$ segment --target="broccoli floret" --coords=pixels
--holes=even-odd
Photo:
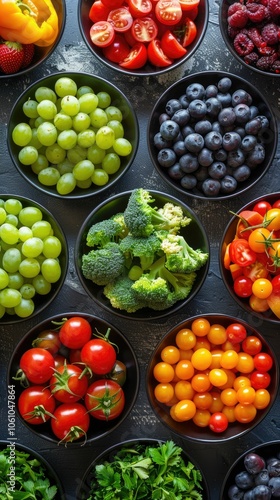
[[[204,252],[200,249],[194,249],[188,244],[183,236],[170,234],[162,241],[161,247],[164,252],[166,256],[166,268],[170,271],[174,273],[188,273],[196,271],[200,269],[207,261],[209,257],[208,253]]]
[[[164,230],[173,231],[178,230],[180,226],[178,212],[174,220],[171,216],[171,209],[167,209],[168,216],[155,207],[151,206],[154,200],[149,192],[143,188],[135,188],[132,192],[129,198],[127,206],[124,212],[124,221],[130,232],[133,236],[142,237],[146,237],[153,233],[153,231],[160,230]]]
[[[131,258],[131,262],[135,258],[139,258],[142,269],[145,270],[149,268],[156,259],[158,255],[161,250],[161,240],[157,237],[156,233],[152,233],[150,236],[144,237],[137,237],[129,234],[124,238],[119,243],[121,251],[122,251],[127,259]]]
[[[158,211],[163,217],[167,218],[170,222],[169,232],[173,233],[177,233],[181,227],[185,227],[190,224],[191,220],[191,218],[184,215],[182,207],[178,205],[174,205],[173,203],[169,202],[167,202],[163,207],[158,209]]]
[[[128,229],[126,225],[124,220],[124,216],[123,212],[119,212],[111,217],[110,219],[114,221],[120,225],[121,226],[120,231],[119,231],[117,236],[121,239],[125,237],[128,233]]]
[[[125,274],[123,274],[105,286],[103,291],[104,295],[108,298],[113,308],[123,310],[129,313],[133,313],[140,309],[144,307],[144,305],[141,300],[138,299],[136,295],[132,289],[133,281]]]
[[[91,226],[87,233],[86,242],[87,246],[92,247],[104,247],[107,243],[112,242],[117,242],[119,236],[121,235],[123,228],[122,224],[118,220],[110,219],[106,219],[96,223]]]
[[[105,285],[121,275],[125,267],[125,259],[123,253],[121,252],[118,243],[111,242],[106,244],[103,248],[92,249],[89,253],[82,256],[82,265],[81,267],[84,277],[91,280],[98,285]]]

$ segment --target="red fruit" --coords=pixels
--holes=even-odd
[[[24,57],[24,53],[23,48],[21,44],[17,42],[12,42],[6,41],[0,44],[0,68],[5,74],[9,74],[16,73],[20,69],[23,62]]]
[[[271,15],[276,17],[280,15],[280,7],[279,0],[268,0],[268,8]]]
[[[34,54],[35,50],[35,46],[32,42],[31,44],[24,44],[23,46],[23,50],[24,54],[23,61],[21,67],[21,69],[26,67],[30,65],[33,59]]]
[[[232,4],[228,10],[228,18],[227,20],[230,27],[237,28],[243,28],[247,25],[248,15],[247,10],[245,6],[236,2],[236,3]]]
[[[277,318],[280,318],[280,294],[275,292],[272,292],[270,296],[267,298],[267,302],[270,308]]]

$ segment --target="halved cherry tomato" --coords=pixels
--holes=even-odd
[[[119,63],[125,59],[128,55],[130,51],[130,47],[127,42],[123,35],[116,34],[116,35],[113,42],[107,47],[103,48],[103,53],[106,58],[112,62]]]
[[[179,0],[179,2],[183,11],[188,11],[198,7],[200,0]]]
[[[166,56],[172,59],[180,58],[181,57],[187,53],[187,51],[181,44],[175,36],[171,30],[167,29],[161,39],[161,43],[162,49]]]
[[[149,42],[153,40],[157,37],[158,31],[157,25],[153,19],[149,17],[144,17],[140,18],[134,19],[131,29],[132,34],[135,39],[136,42]]]
[[[193,20],[187,17],[184,22],[184,24],[180,27],[182,33],[180,37],[180,43],[181,41],[183,47],[186,47],[190,45],[195,39],[197,35],[197,29],[196,25]]]
[[[110,8],[105,6],[103,2],[100,0],[96,0],[92,5],[90,10],[89,13],[89,17],[90,19],[93,23],[101,21],[106,21],[111,9]]]
[[[243,239],[236,239],[231,242],[229,249],[229,254],[232,262],[237,264],[243,267],[247,266],[255,262],[257,258],[257,254],[251,249],[247,240]]]
[[[271,204],[268,202],[264,200],[261,200],[254,205],[253,210],[254,211],[258,211],[256,212],[260,213],[263,217],[267,211],[272,208]]]
[[[152,64],[158,67],[166,67],[172,64],[173,60],[167,57],[163,51],[162,49],[160,40],[156,39],[152,41],[151,41],[148,46],[148,58],[151,63]]]
[[[155,13],[158,20],[162,23],[166,25],[173,25],[178,24],[182,16],[182,9],[179,0],[159,0],[156,4],[155,9]]]
[[[142,67],[146,64],[148,56],[147,53],[147,49],[144,43],[137,42],[131,49],[129,53],[126,58],[122,61],[120,62],[120,66],[127,69],[138,69]]]
[[[124,0],[102,0],[102,2],[103,4],[111,9],[114,9],[122,6],[124,2]]]
[[[243,268],[243,275],[251,279],[253,283],[257,279],[263,278],[267,278],[269,274],[269,272],[267,268],[265,263],[259,260],[259,257],[258,260],[252,264]]]
[[[129,9],[133,17],[140,17],[147,16],[152,10],[152,2],[149,0],[128,0],[128,3]]]
[[[131,14],[127,8],[123,7],[119,7],[119,8],[111,10],[108,16],[107,21],[111,23],[115,31],[119,32],[123,32],[128,30],[132,25],[133,21],[133,18]]]
[[[100,47],[105,47],[109,45],[112,43],[115,37],[115,31],[112,24],[110,22],[106,21],[101,21],[94,23],[90,29],[90,37],[93,44]]]

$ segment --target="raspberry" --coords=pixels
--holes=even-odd
[[[257,48],[265,46],[266,44],[263,39],[260,32],[257,28],[253,27],[249,29],[248,28],[247,34],[248,32],[248,36],[252,41]]]
[[[262,28],[261,35],[264,41],[269,45],[273,45],[277,44],[279,39],[280,33],[280,27],[278,26],[274,23],[270,23],[268,24],[267,24]]]
[[[228,34],[230,38],[234,39],[236,35],[240,32],[240,29],[238,28],[234,28],[228,25]]]
[[[256,52],[251,52],[251,53],[245,56],[244,58],[244,62],[249,65],[255,66],[259,58],[259,57]]]
[[[279,0],[268,0],[268,7],[269,11],[273,17],[276,17],[280,15],[280,5]]]
[[[276,60],[272,65],[272,68],[271,68],[274,73],[280,74],[280,59]]]
[[[243,5],[238,4],[239,8],[234,11],[233,13],[228,15],[228,19],[227,19],[229,26],[233,27],[234,28],[242,28],[246,26],[248,18],[247,10],[245,6]]]
[[[255,23],[257,23],[263,21],[267,16],[267,11],[266,7],[260,4],[254,3],[250,3],[252,4],[247,4],[246,9],[247,7],[247,13],[249,20]]]
[[[277,56],[276,54],[272,56],[264,56],[260,57],[256,64],[256,67],[261,70],[266,71],[271,71],[271,69],[276,60],[275,57],[277,58]]]
[[[254,47],[254,43],[250,39],[247,34],[243,33],[245,32],[241,32],[235,36],[234,41],[235,42],[233,42],[235,50],[239,56],[244,56],[249,54],[253,51]]]

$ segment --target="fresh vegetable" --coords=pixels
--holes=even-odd
[[[46,468],[39,460],[26,451],[14,448],[11,454],[11,446],[8,445],[0,451],[0,497],[6,500],[12,500],[15,498],[22,499],[33,498],[37,500],[50,500],[58,498],[58,487],[50,477]],[[11,477],[16,480],[12,490],[9,480],[11,472],[11,467],[15,468],[15,474]]]
[[[85,399],[85,405],[90,414],[92,414],[96,419],[109,421],[120,416],[123,411],[125,403],[125,395],[123,390],[119,383],[113,380],[108,379],[100,379],[93,382],[88,388]]]
[[[161,247],[166,255],[166,266],[169,271],[177,273],[190,273],[198,270],[207,262],[208,258],[208,254],[204,252],[199,249],[195,250],[189,246],[185,239],[180,235],[174,235],[169,233],[164,239],[162,243]]]
[[[63,403],[56,407],[53,416],[50,421],[52,430],[55,436],[62,442],[66,444],[73,441],[83,437],[86,439],[86,435],[88,431],[90,424],[90,417],[84,405],[79,402],[73,403]]]
[[[136,498],[158,498],[172,500],[183,498],[203,500],[202,474],[190,461],[184,459],[183,450],[172,441],[162,443],[146,445],[141,443],[123,446],[115,453],[113,458],[105,460],[97,464],[92,472],[93,478],[90,492],[86,500],[101,499],[114,500],[118,491],[118,498],[126,500],[131,497]]]
[[[104,247],[92,250],[87,254],[83,255],[82,262],[82,272],[86,279],[88,279],[99,285],[106,285],[123,273],[125,268],[125,258],[117,243],[111,242],[113,243],[107,243]]]

